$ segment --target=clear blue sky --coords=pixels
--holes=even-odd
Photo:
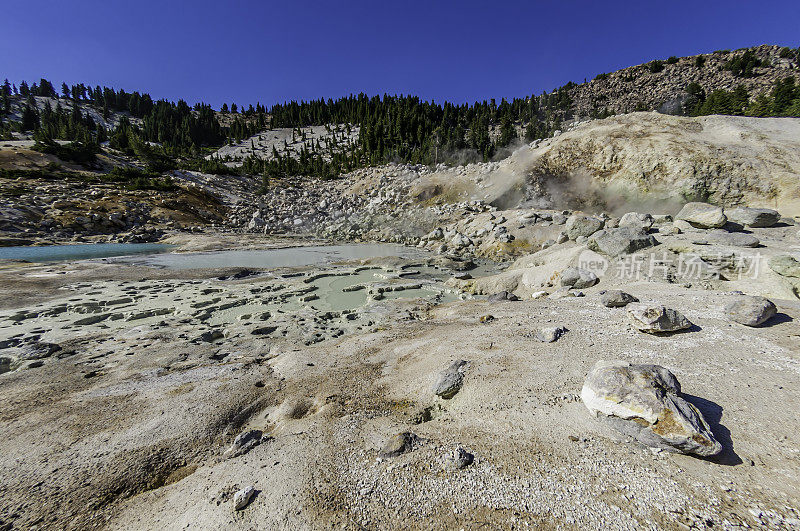
[[[149,92],[153,97],[207,102],[218,108],[223,102],[272,104],[283,100],[335,97],[363,91],[369,94],[397,93],[414,94],[423,98],[459,102],[527,95],[656,58],[686,55],[767,43],[800,47],[800,0],[723,1],[568,1],[378,0],[364,1],[236,0],[40,1],[6,0],[0,8],[0,75],[16,83],[45,76],[59,89],[61,82],[96,84]]]

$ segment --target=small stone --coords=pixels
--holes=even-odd
[[[535,334],[535,338],[542,342],[549,343],[555,342],[564,334],[568,331],[566,327],[560,326],[555,327],[548,327],[539,329]]]
[[[223,456],[227,458],[233,458],[245,454],[260,443],[263,435],[261,430],[253,429],[239,434],[234,440],[231,446],[224,452]]]
[[[464,448],[458,447],[452,454],[451,461],[455,469],[461,469],[465,468],[473,463],[474,459],[474,455],[468,452]]]
[[[463,374],[468,362],[463,360],[455,360],[448,368],[441,372],[434,386],[434,393],[444,399],[449,399],[456,395],[460,389],[463,383]]]
[[[541,290],[533,293],[532,292],[531,298],[534,299],[540,299],[545,297],[548,295],[548,291]]]
[[[518,296],[514,294],[507,291],[503,291],[490,295],[487,300],[491,303],[505,301],[518,301],[520,300]]]
[[[662,305],[658,305],[639,303],[632,303],[627,306],[627,312],[635,327],[642,332],[651,333],[669,333],[689,328],[693,325],[685,316],[676,310],[667,308]]]
[[[722,207],[700,202],[690,202],[683,207],[676,217],[676,219],[685,221],[698,228],[719,228],[724,226],[727,222],[727,218],[724,213]]]
[[[564,298],[579,297],[583,297],[584,295],[582,291],[574,290],[569,287],[561,287],[548,296],[548,299],[555,300]]]
[[[409,432],[402,432],[390,438],[386,443],[380,453],[380,457],[387,458],[396,457],[404,453],[409,452],[413,449],[413,444],[416,439],[415,435]]]
[[[640,302],[637,298],[623,291],[614,289],[615,290],[608,290],[602,293],[601,298],[601,302],[604,306],[613,308],[620,307],[624,307],[631,303]]]
[[[479,318],[479,322],[483,324],[486,324],[495,320],[494,316],[490,314],[485,314],[487,315],[483,315]]]
[[[234,496],[234,507],[236,511],[241,510],[248,506],[252,499],[255,493],[255,489],[254,486],[250,485],[236,492]]]
[[[733,321],[744,325],[753,327],[761,325],[772,317],[777,313],[777,308],[771,301],[763,297],[757,296],[740,296],[726,306],[724,312],[727,318]]]

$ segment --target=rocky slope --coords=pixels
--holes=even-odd
[[[653,110],[659,109],[665,112],[678,112],[688,97],[687,86],[691,83],[697,83],[708,93],[717,90],[732,90],[740,84],[746,87],[752,96],[768,92],[777,80],[790,76],[800,81],[797,56],[780,57],[781,46],[763,45],[757,47],[731,51],[724,50],[712,53],[679,58],[673,63],[662,61],[663,70],[654,73],[650,70],[649,63],[622,69],[596,78],[588,82],[577,85],[568,91],[573,102],[572,111],[577,117],[590,117],[593,111],[604,108],[618,114],[642,109]],[[746,51],[751,51],[765,66],[754,68],[754,77],[738,77],[724,67],[730,60],[741,55]],[[698,67],[698,57],[702,58],[703,65]]]

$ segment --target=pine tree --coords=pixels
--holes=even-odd
[[[23,108],[20,127],[21,127],[22,131],[33,131],[37,128],[39,121],[38,112],[27,102]]]

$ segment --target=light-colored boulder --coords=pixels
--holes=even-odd
[[[750,227],[757,228],[772,227],[780,221],[781,217],[780,213],[775,210],[763,208],[738,207],[730,210],[726,209],[725,214],[728,220],[734,223]]]
[[[681,396],[680,384],[670,371],[658,365],[635,365],[622,361],[601,361],[596,363],[587,376],[581,392],[582,401],[592,414],[606,421],[615,429],[643,445],[668,451],[705,456],[717,455],[723,447],[715,438],[708,424],[699,410]]]
[[[585,269],[570,267],[563,271],[561,274],[560,282],[562,286],[566,286],[578,289],[583,289],[593,286],[599,282],[599,280],[596,274]]]
[[[751,248],[760,246],[760,240],[751,234],[736,232],[729,232],[720,229],[716,229],[705,234],[701,241],[697,241],[694,243],[703,243],[739,247],[746,247]]]
[[[769,259],[768,264],[773,271],[784,277],[789,277],[800,278],[800,261],[789,255],[778,255]]]
[[[690,202],[683,207],[676,217],[676,219],[685,221],[698,228],[718,228],[724,226],[727,220],[722,207],[700,202]]]
[[[654,219],[650,214],[633,212],[630,212],[623,215],[620,219],[618,225],[620,227],[631,227],[645,231],[649,230],[654,223]]]
[[[673,332],[690,328],[692,324],[685,316],[676,310],[664,307],[663,305],[658,305],[642,303],[632,303],[627,305],[627,313],[635,327],[642,332],[651,333],[666,333]]]
[[[566,220],[565,231],[570,240],[574,240],[581,236],[589,236],[602,228],[604,223],[603,220],[593,217],[576,214],[573,214]]]
[[[621,227],[621,228],[601,230],[592,235],[588,240],[587,245],[591,250],[610,257],[616,257],[621,255],[633,253],[638,250],[654,246],[658,243],[652,235],[647,234],[642,231],[632,227]]]
[[[770,300],[760,296],[740,296],[726,305],[724,311],[727,318],[733,321],[744,325],[753,327],[761,325],[772,317],[777,313],[777,308]]]

